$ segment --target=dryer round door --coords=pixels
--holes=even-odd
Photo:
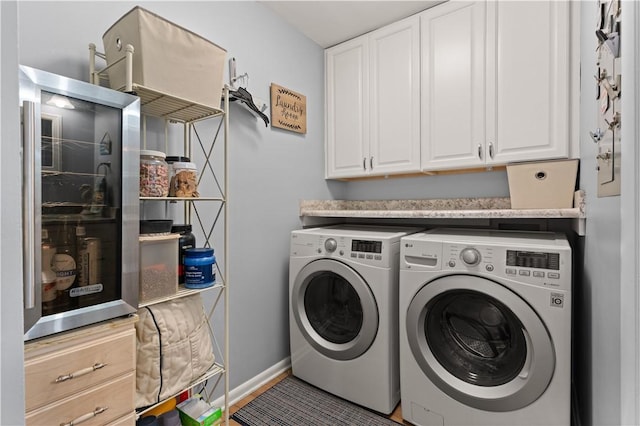
[[[415,295],[408,307],[405,327],[412,355],[422,370],[436,386],[452,398],[468,406],[489,411],[512,411],[529,405],[544,393],[552,378],[555,367],[555,353],[550,335],[542,320],[527,302],[512,291],[497,282],[477,276],[461,275],[453,275],[438,278],[424,285]]]
[[[327,259],[320,259],[305,265],[295,279],[291,295],[292,312],[299,329],[309,344],[317,351],[332,359],[341,360],[348,360],[356,358],[366,352],[375,339],[378,330],[379,316],[374,296],[364,279],[353,269],[341,262]]]

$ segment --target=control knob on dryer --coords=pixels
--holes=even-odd
[[[461,251],[460,256],[461,260],[468,266],[474,266],[480,263],[481,257],[480,253],[477,249],[473,248],[466,248]]]
[[[324,246],[327,252],[331,253],[335,251],[337,248],[337,243],[335,239],[331,238],[330,238],[325,241]]]

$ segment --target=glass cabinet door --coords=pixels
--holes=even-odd
[[[122,122],[120,109],[42,90],[41,95],[41,140],[42,266],[43,274],[55,279],[55,283],[42,282],[42,314],[48,315],[120,299],[120,278],[121,256],[119,237],[121,233],[121,204],[120,191],[122,170],[121,153]]]
[[[135,312],[138,304],[138,203],[140,115],[140,101],[138,97],[20,65],[20,95],[22,114],[22,162],[23,195],[22,210],[24,281],[24,319],[25,341]]]

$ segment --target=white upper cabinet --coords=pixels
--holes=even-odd
[[[326,138],[326,178],[343,178],[420,172],[420,77],[419,18],[414,16],[329,49],[325,52],[326,82],[326,115],[327,119]]]
[[[417,16],[385,27],[372,33],[369,38],[370,50],[371,112],[369,173],[378,175],[398,173],[416,172],[420,171],[420,59],[419,20]]]
[[[485,104],[485,4],[478,2],[449,2],[421,13],[422,89],[422,162],[424,170],[473,167],[484,163],[486,123]]]
[[[487,123],[487,142],[495,145],[487,161],[497,163],[565,157],[569,156],[570,100],[570,13],[568,1],[531,1],[521,2],[501,1],[487,3],[488,30],[487,37],[487,111],[491,111]]]
[[[325,152],[327,177],[350,177],[359,176],[365,174],[366,160],[369,156],[369,53],[368,39],[365,35],[328,49],[325,53],[326,103],[326,139]]]
[[[452,2],[429,9],[421,14],[422,88],[422,167],[424,171],[498,165],[510,162],[568,157],[570,142],[570,62],[570,18],[569,1],[500,1],[496,2]]]

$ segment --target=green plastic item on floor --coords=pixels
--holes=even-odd
[[[196,394],[176,406],[179,412],[180,419],[183,426],[212,426],[222,417],[222,408],[210,406],[207,402],[202,399],[201,395]]]

